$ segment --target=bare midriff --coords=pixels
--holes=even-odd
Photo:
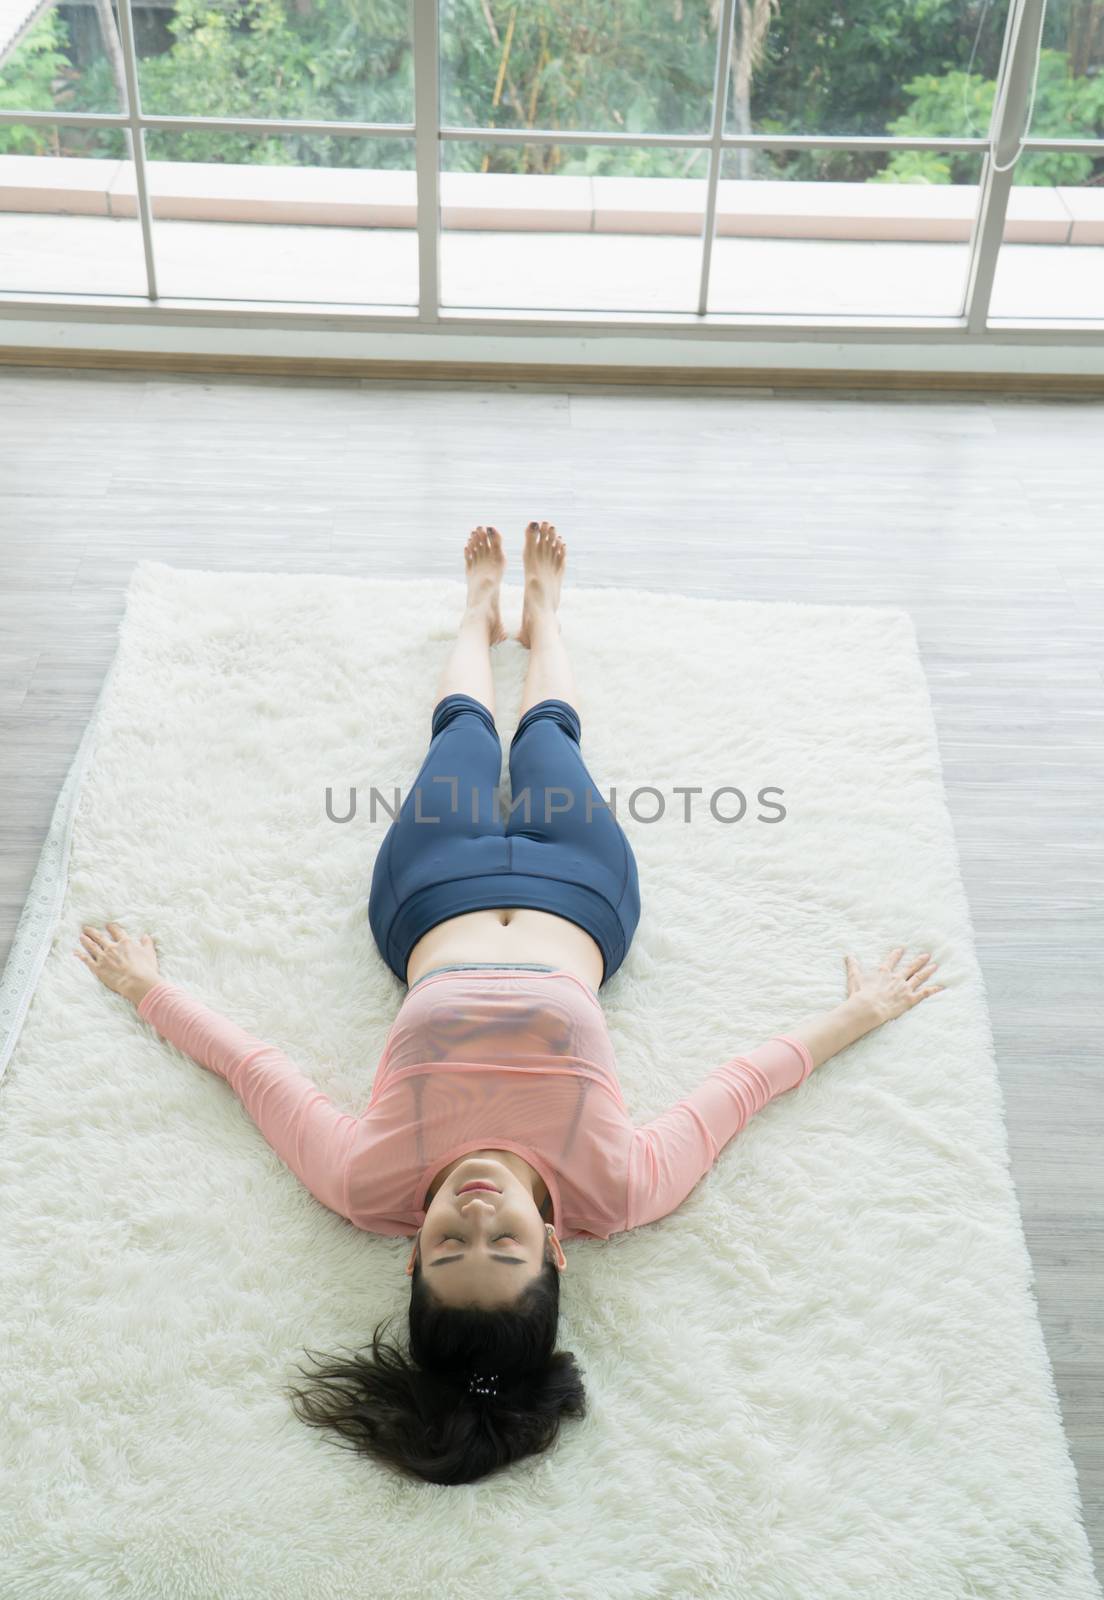
[[[603,979],[604,961],[598,942],[578,924],[556,914],[528,908],[497,908],[479,910],[449,918],[434,926],[415,944],[408,958],[406,980],[409,986],[434,968],[467,962],[523,962],[544,963],[576,976],[597,991]]]

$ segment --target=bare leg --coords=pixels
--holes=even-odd
[[[508,639],[499,612],[499,591],[506,560],[500,533],[492,527],[478,526],[471,534],[464,551],[468,588],[466,605],[452,651],[441,672],[435,704],[451,693],[467,693],[482,702],[494,714],[494,689],[489,646]]]
[[[567,548],[551,523],[529,523],[525,536],[524,561],[524,604],[522,622],[516,638],[530,649],[530,658],[518,718],[539,701],[548,698],[562,698],[578,710],[574,674],[561,635],[557,611]]]

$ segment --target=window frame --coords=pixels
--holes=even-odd
[[[555,130],[467,128],[441,125],[439,115],[439,0],[411,0],[415,106],[411,124],[162,116],[142,111],[130,0],[117,0],[128,100],[125,113],[0,112],[0,124],[120,128],[130,133],[147,288],[146,297],[0,293],[0,317],[41,316],[133,320],[136,308],[144,321],[213,323],[243,327],[316,326],[354,330],[425,328],[519,333],[605,329],[653,337],[674,333],[712,340],[791,340],[800,335],[829,335],[854,342],[1045,341],[1076,333],[1078,343],[1104,341],[1104,319],[990,319],[989,307],[1017,157],[1032,151],[1104,154],[1104,140],[1062,140],[1021,136],[1029,123],[1046,0],[1009,0],[992,122],[987,136],[948,138],[733,134],[724,132],[736,0],[725,0],[718,31],[710,130],[701,134],[644,134]],[[418,299],[408,308],[224,300],[197,302],[158,294],[156,248],[143,138],[147,130],[324,134],[342,138],[407,138],[414,146],[417,204]],[[441,305],[440,151],[444,141],[543,143],[708,149],[697,311],[685,313],[450,308]],[[747,147],[769,149],[829,149],[975,151],[982,157],[962,313],[947,317],[744,314],[708,311],[719,176],[724,151]]]

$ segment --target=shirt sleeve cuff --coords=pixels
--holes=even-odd
[[[149,1008],[149,1004],[154,997],[159,997],[161,991],[175,987],[167,980],[160,980],[151,987],[137,1004],[136,1009],[139,1015],[146,1019]]]
[[[809,1075],[814,1067],[813,1059],[810,1050],[803,1042],[790,1036],[782,1035],[777,1035],[773,1037],[794,1047],[800,1054],[804,1063],[803,1082]]]

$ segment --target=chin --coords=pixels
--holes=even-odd
[[[486,1176],[488,1180],[501,1184],[501,1175],[511,1175],[511,1169],[498,1159],[490,1156],[479,1156],[473,1154],[462,1158],[448,1170],[449,1181],[463,1174],[459,1182],[468,1181],[473,1178]]]

